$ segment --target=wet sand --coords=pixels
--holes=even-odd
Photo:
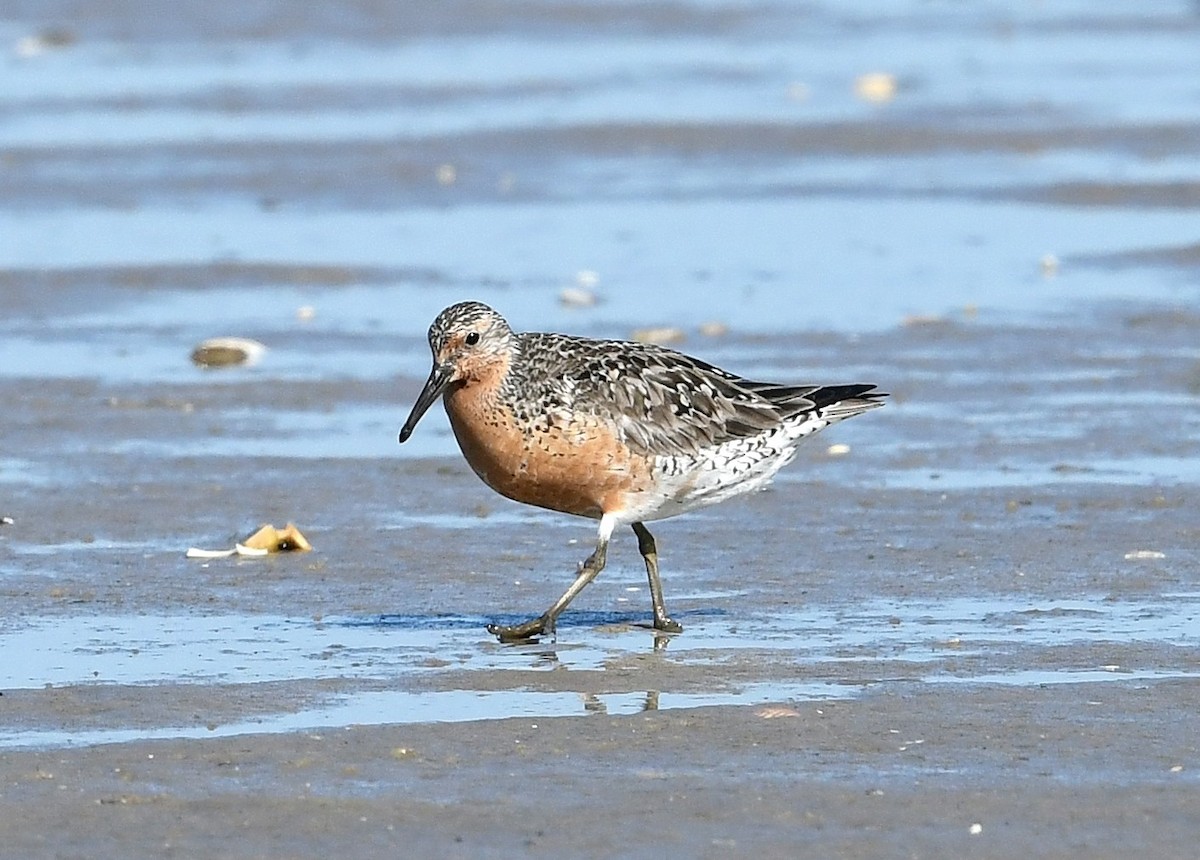
[[[631,18],[608,6],[457,4],[409,19],[372,4],[283,16],[270,2],[224,7],[202,22],[158,14],[134,0],[79,15],[71,4],[13,4],[0,29],[7,39],[67,26],[69,43],[6,59],[24,94],[0,99],[5,198],[0,203],[0,440],[0,649],[0,857],[568,856],[1191,857],[1200,828],[1200,598],[1195,177],[1197,106],[1179,95],[1195,12],[1046,4],[1001,16],[906,5],[870,18],[836,7],[640,5]],[[871,381],[893,393],[888,406],[815,437],[767,492],[655,525],[668,607],[686,631],[656,637],[635,540],[619,532],[605,573],[572,604],[553,642],[501,647],[483,628],[541,612],[591,549],[593,524],[505,502],[472,476],[436,412],[403,449],[394,436],[428,369],[424,332],[436,308],[467,296],[490,300],[518,326],[622,337],[642,325],[680,325],[687,351],[746,375],[784,380]],[[226,547],[264,523],[291,520],[313,541],[313,554],[202,561],[183,557],[188,546]],[[258,367],[204,372],[187,362],[195,342],[218,333],[257,337],[270,348]],[[895,102],[868,105],[853,96],[852,76],[884,62],[899,75]],[[594,308],[560,305],[564,285],[596,289]],[[719,337],[698,332],[708,319],[729,324]]]
[[[704,858],[738,855],[884,857],[1130,856],[1151,847],[1163,856],[1189,857],[1196,828],[1195,777],[1171,769],[1195,758],[1195,732],[1181,720],[1164,716],[1192,710],[1195,683],[1061,685],[1028,691],[998,687],[928,688],[899,682],[853,701],[799,705],[795,716],[765,719],[749,707],[710,708],[639,715],[486,721],[457,725],[388,726],[205,741],[109,745],[74,751],[6,754],[4,840],[8,856],[116,856],[123,851],[145,855],[239,857],[405,854],[409,856],[488,857],[543,851],[575,856],[652,856],[666,850]]]
[[[1192,420],[1196,367],[1186,320],[1147,311],[1099,313],[1064,333],[971,324],[914,325],[863,338],[826,334],[808,345],[828,362],[894,381],[890,408],[826,435],[767,493],[658,526],[669,607],[688,629],[656,647],[634,541],[619,534],[610,567],[563,619],[557,642],[512,648],[491,643],[482,624],[540,610],[559,590],[591,538],[590,526],[495,499],[456,458],[227,457],[186,453],[232,431],[225,416],[263,407],[262,387],[234,375],[226,385],[85,386],[66,380],[3,380],[10,450],[55,450],[7,481],[3,587],[9,655],[21,632],[44,630],[55,684],[4,689],[3,840],[8,856],[112,856],[133,853],[250,857],[398,851],[466,857],[542,849],[571,856],[762,853],[860,857],[1188,855],[1198,822],[1194,704],[1200,683],[1194,480],[1178,430]],[[204,563],[182,558],[185,545],[229,541],[238,519],[297,519],[318,548],[312,555]],[[405,379],[392,391],[375,385],[307,388],[305,408],[323,414],[376,398],[382,410],[412,399],[420,380]],[[1146,478],[1141,461],[1158,458],[1180,475]],[[754,340],[762,355],[793,351],[787,338]],[[212,640],[188,638],[192,623],[212,623]],[[832,440],[851,444],[848,456],[825,455]],[[1120,330],[1121,349],[1092,346]]]

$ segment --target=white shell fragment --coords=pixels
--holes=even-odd
[[[1127,560],[1143,560],[1162,559],[1166,557],[1165,553],[1160,551],[1148,550],[1137,550],[1126,553],[1124,557]]]
[[[249,547],[238,542],[233,549],[215,550],[210,550],[194,547],[188,549],[185,556],[189,558],[212,559],[230,557],[235,555],[256,557],[268,555],[270,550],[263,548]]]
[[[211,559],[227,557],[234,555],[236,551],[235,549],[217,550],[211,550],[194,547],[187,549],[186,558]]]
[[[600,283],[600,274],[594,270],[579,270],[575,276],[575,282],[580,288],[588,290],[595,289]]]

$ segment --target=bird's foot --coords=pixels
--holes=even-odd
[[[665,615],[655,617],[653,624],[654,629],[668,633],[680,633],[683,629],[682,625]]]
[[[521,624],[509,626],[494,624],[488,624],[487,629],[490,634],[497,636],[501,643],[511,643],[528,641],[544,635],[553,635],[555,629],[553,619],[543,616]]]

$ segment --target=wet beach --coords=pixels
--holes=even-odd
[[[765,3],[287,4],[257,0],[190,11],[145,0],[103,4],[14,0],[0,12],[0,439],[0,647],[0,856],[487,857],[534,851],[570,856],[1191,857],[1200,828],[1196,706],[1200,698],[1200,416],[1200,93],[1194,71],[1200,12],[1192,3]],[[614,338],[662,327],[680,349],[747,376],[801,382],[874,382],[892,394],[888,406],[813,437],[768,491],[653,526],[677,636],[655,636],[642,564],[629,530],[616,534],[606,569],[561,618],[555,641],[501,646],[483,628],[536,615],[559,594],[595,539],[593,523],[509,503],[483,486],[463,461],[438,408],[402,448],[395,435],[429,369],[425,330],[441,307],[469,297],[492,303],[516,326]],[[315,552],[206,560],[184,558],[188,546],[229,547],[265,522],[299,524]],[[256,365],[204,371],[188,359],[196,343],[221,334],[254,338],[268,347]]]

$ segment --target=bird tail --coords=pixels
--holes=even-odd
[[[870,384],[853,384],[824,386],[804,385],[781,385],[766,383],[744,382],[743,385],[771,402],[784,420],[800,417],[818,419],[830,423],[846,419],[883,405],[882,398],[889,395],[878,391]]]
[[[823,386],[808,393],[807,397],[814,405],[818,415],[831,422],[843,420],[884,405],[882,398],[888,397],[887,393],[876,390],[876,386],[869,384],[851,384],[846,385]]]

